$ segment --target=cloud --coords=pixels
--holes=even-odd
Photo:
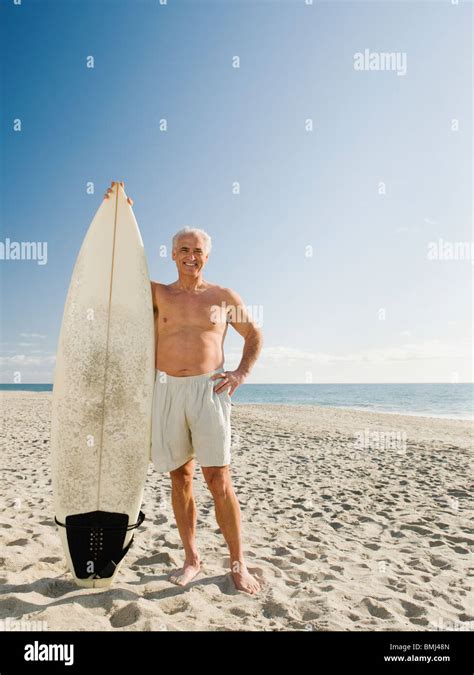
[[[445,342],[436,339],[417,343],[409,342],[399,345],[394,345],[381,348],[375,348],[339,354],[324,352],[318,352],[283,346],[263,348],[261,356],[262,365],[282,364],[291,365],[300,362],[324,365],[331,365],[343,363],[365,364],[377,364],[393,362],[421,361],[426,360],[436,360],[448,358],[468,358],[471,353],[470,341]]]
[[[56,357],[57,356],[49,354],[35,355],[16,354],[12,356],[0,356],[0,366],[5,368],[12,367],[45,366],[49,366],[55,363]]]
[[[41,334],[35,333],[20,333],[20,337],[29,339],[34,338],[44,339],[47,337],[46,336]]]

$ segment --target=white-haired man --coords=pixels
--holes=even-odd
[[[185,555],[184,566],[170,577],[170,581],[181,586],[188,584],[200,571],[200,558],[196,545],[196,509],[192,488],[195,458],[199,461],[206,481],[214,500],[217,522],[229,548],[232,579],[237,589],[255,595],[260,589],[259,581],[248,571],[243,555],[239,504],[232,485],[229,469],[230,459],[230,425],[231,395],[246,379],[261,350],[262,338],[260,330],[251,319],[240,297],[235,291],[206,281],[201,277],[211,249],[211,238],[202,230],[186,227],[173,236],[172,257],[177,266],[178,280],[168,285],[151,282],[155,320],[156,356],[156,375],[153,408],[152,455],[157,470],[170,473],[172,484],[172,504]],[[238,369],[225,372],[223,345],[229,323],[244,339],[243,355]]]

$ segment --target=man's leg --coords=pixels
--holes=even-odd
[[[194,459],[170,473],[172,484],[172,504],[178,529],[183,545],[185,553],[185,561],[182,569],[170,575],[170,581],[183,587],[192,580],[200,571],[200,558],[197,551],[195,538],[197,517],[192,488],[192,483],[194,471]]]
[[[232,485],[228,466],[223,467],[202,467],[204,477],[214,499],[217,522],[229,548],[232,578],[237,589],[253,594],[257,593],[260,589],[260,584],[248,571],[243,556],[241,536],[240,507]]]

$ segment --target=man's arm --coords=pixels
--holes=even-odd
[[[263,336],[261,331],[250,316],[239,294],[233,290],[229,289],[227,293],[227,297],[226,301],[227,307],[228,322],[244,339],[243,355],[237,370],[246,378],[249,374],[261,351],[263,343]]]
[[[153,308],[154,314],[158,312],[158,308],[156,303],[156,299],[155,290],[157,284],[153,281],[150,281],[153,306]]]
[[[226,295],[225,300],[226,304],[227,320],[230,325],[244,338],[244,344],[242,357],[238,367],[235,371],[228,371],[222,374],[223,379],[215,389],[218,394],[228,387],[231,395],[239,385],[243,383],[248,376],[261,351],[263,343],[263,336],[261,331],[250,316],[239,294],[230,289],[226,289]],[[217,375],[210,379],[218,379],[220,375]]]
[[[156,347],[157,339],[157,319],[159,312],[157,303],[156,292],[156,282],[150,281],[151,287],[151,291],[153,307],[154,320],[155,334],[155,345]]]

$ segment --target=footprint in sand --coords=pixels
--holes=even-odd
[[[415,618],[420,617],[426,614],[426,610],[423,606],[407,601],[401,600],[400,603],[402,607],[407,618]]]
[[[44,558],[40,558],[39,560],[40,562],[51,563],[55,563],[59,562],[63,560],[61,557],[46,557]]]
[[[148,557],[144,557],[139,559],[135,561],[135,565],[142,566],[146,566],[158,564],[175,565],[178,563],[173,559],[169,553],[164,551],[153,555]]]
[[[361,616],[350,612],[348,615],[348,618],[352,621],[356,623],[361,621],[362,619],[362,617]]]
[[[384,619],[385,620],[393,618],[393,614],[387,610],[387,609],[370,598],[366,597],[361,602],[367,609],[370,615],[380,619]]]
[[[142,611],[136,602],[133,602],[126,605],[113,613],[109,618],[112,627],[117,628],[125,627],[136,623],[142,615]]]
[[[366,548],[376,551],[380,549],[380,547],[378,544],[372,543],[365,543],[364,546]]]
[[[441,557],[442,556],[433,556],[435,555],[431,556],[431,561],[430,561],[432,565],[438,568],[445,569],[450,569],[451,567],[451,563],[447,560],[446,559]]]
[[[160,525],[164,524],[168,522],[168,518],[166,515],[162,514],[159,514],[153,522],[154,525]]]
[[[21,538],[7,544],[7,546],[23,546],[27,544],[28,543],[28,539],[24,538]]]
[[[344,572],[344,568],[341,566],[336,565],[332,565],[331,564],[330,569],[336,572],[341,574]]]
[[[456,553],[464,555],[468,555],[470,552],[466,549],[460,546],[455,546],[450,549],[456,552]]]
[[[173,600],[167,603],[162,603],[161,608],[163,612],[169,615],[173,615],[181,613],[188,612],[191,608],[191,604],[187,601],[181,601],[177,602],[173,598]]]
[[[251,616],[251,613],[239,607],[229,608],[229,613],[239,618],[246,618]]]
[[[265,618],[272,618],[276,617],[283,618],[292,618],[290,614],[287,606],[283,603],[273,600],[269,600],[263,604],[262,609],[262,613]]]
[[[320,554],[307,551],[305,551],[304,554],[306,559],[311,561],[316,560],[320,558]]]

